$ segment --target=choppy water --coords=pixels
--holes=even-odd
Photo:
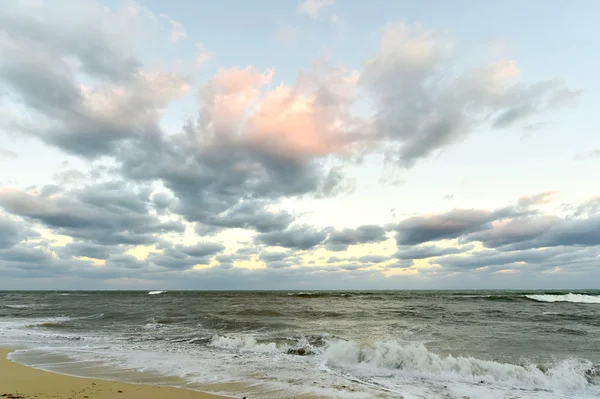
[[[600,291],[572,292],[467,291],[461,292],[392,291],[380,292],[154,292],[0,292],[0,345],[23,348],[12,355],[14,360],[52,370],[73,374],[90,375],[103,364],[124,372],[110,375],[126,379],[130,370],[148,372],[150,382],[158,376],[179,377],[169,382],[205,384],[229,382],[244,383],[255,397],[276,397],[312,394],[343,398],[587,398],[600,398]]]

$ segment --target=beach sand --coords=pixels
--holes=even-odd
[[[20,398],[27,399],[157,399],[224,399],[222,397],[194,391],[161,386],[145,385],[138,385],[102,380],[98,380],[61,375],[32,368],[18,364],[7,359],[7,355],[11,351],[6,349],[0,349],[0,399]]]

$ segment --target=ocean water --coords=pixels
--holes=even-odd
[[[210,387],[212,391],[233,395],[232,386],[253,398],[272,398],[314,395],[332,398],[424,398],[428,399],[503,398],[600,398],[600,291],[571,292],[461,291],[287,292],[80,292],[0,292],[0,345],[20,348],[11,355],[13,360],[41,368],[69,374],[131,380],[138,375],[136,382],[158,382],[190,387]]]

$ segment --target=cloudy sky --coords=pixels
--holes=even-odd
[[[321,0],[185,1],[0,0],[0,289],[227,289],[588,288],[600,281],[600,95],[597,18],[600,8],[598,1],[520,1],[486,2]]]

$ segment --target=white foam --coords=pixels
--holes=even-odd
[[[235,337],[229,337],[214,335],[210,343],[211,346],[219,348],[232,349],[243,351],[265,353],[270,353],[281,352],[283,348],[279,349],[274,342],[258,343],[256,339],[253,336],[247,335]]]
[[[157,295],[166,293],[168,291],[150,291],[149,290],[148,295]]]
[[[585,303],[591,303],[600,304],[600,296],[587,295],[579,294],[567,293],[569,294],[553,295],[526,295],[524,296],[535,301],[552,303],[557,302]]]
[[[472,384],[487,384],[502,388],[511,388],[538,390],[542,389],[561,392],[588,392],[589,386],[584,374],[594,366],[588,360],[571,360],[563,361],[551,367],[545,373],[534,365],[518,365],[501,363],[467,357],[440,356],[427,350],[422,344],[410,343],[388,342],[361,343],[350,341],[339,341],[329,345],[324,354],[324,358],[326,365],[346,371],[361,377],[425,378],[430,381],[451,382],[460,382]]]

